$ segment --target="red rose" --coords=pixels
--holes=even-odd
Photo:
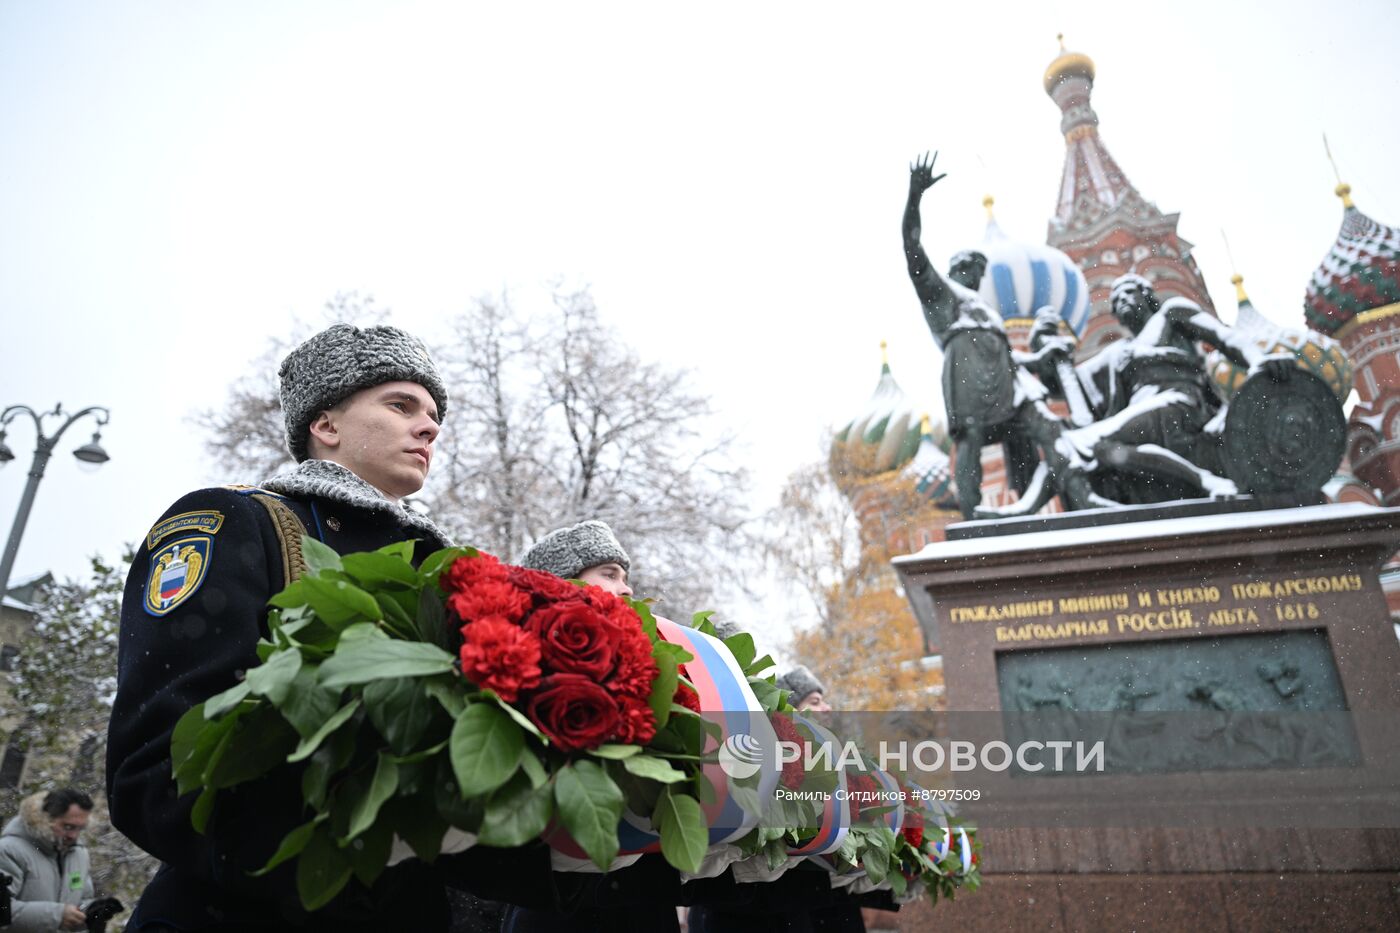
[[[463,677],[480,687],[493,690],[506,702],[514,702],[521,691],[532,689],[540,683],[541,671],[539,664],[541,655],[540,643],[534,635],[503,619],[487,618],[463,626],[464,641],[460,652]]]
[[[771,721],[775,732],[780,742],[790,747],[802,748],[804,741],[789,717],[779,714],[772,714]],[[798,790],[806,777],[800,757],[793,760],[784,762],[780,780],[783,786],[791,790]]]
[[[615,656],[615,637],[598,613],[584,602],[564,602],[552,604],[536,610],[526,622],[526,628],[541,640],[544,662],[552,671],[585,675],[595,680],[601,680],[613,669]]]
[[[471,622],[487,616],[503,617],[512,622],[518,622],[531,608],[531,599],[527,593],[504,580],[482,579],[447,597],[447,608],[465,622]]]
[[[453,562],[439,577],[439,585],[446,592],[450,593],[460,591],[484,580],[505,580],[507,571],[495,556],[481,551],[474,557],[464,556]]]
[[[580,674],[556,674],[543,679],[539,689],[529,700],[526,711],[530,719],[564,752],[596,747],[608,741],[619,729],[621,715],[616,701],[604,688]]]
[[[625,697],[621,701],[620,708],[621,718],[616,740],[626,744],[646,745],[655,735],[656,725],[654,713],[646,701]]]
[[[650,696],[653,684],[659,675],[659,669],[653,655],[651,643],[645,635],[639,631],[621,638],[616,644],[616,661],[613,673],[606,683],[607,688],[616,695],[645,700]]]
[[[527,568],[511,566],[508,570],[508,579],[514,585],[532,594],[538,603],[572,601],[577,601],[583,599],[583,589],[576,585],[546,572]]]

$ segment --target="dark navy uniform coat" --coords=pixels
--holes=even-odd
[[[298,774],[293,768],[220,792],[206,834],[195,832],[189,817],[197,793],[178,797],[171,772],[170,739],[175,722],[191,707],[236,684],[245,670],[258,663],[254,646],[266,633],[267,600],[285,585],[281,544],[265,507],[247,489],[213,488],[193,492],[172,505],[143,542],[132,565],[123,600],[117,693],[110,723],[107,770],[108,793],[114,826],[164,863],[134,912],[130,929],[223,930],[444,930],[449,925],[443,864],[452,860],[471,886],[501,899],[530,900],[531,888],[548,887],[548,857],[542,848],[515,853],[476,849],[431,867],[415,860],[387,869],[371,890],[352,882],[330,905],[308,916],[299,906],[291,862],[262,879],[248,876],[266,862],[289,829],[304,822]],[[370,550],[424,534],[403,526],[391,512],[364,509],[313,497],[282,497],[312,534],[340,553]],[[442,541],[420,541],[418,558],[444,545]]]

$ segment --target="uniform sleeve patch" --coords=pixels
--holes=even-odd
[[[150,570],[145,589],[144,606],[148,614],[158,617],[164,616],[179,606],[195,593],[207,575],[212,556],[213,538],[206,536],[192,536],[173,541],[151,554]]]
[[[146,543],[148,550],[154,549],[159,542],[178,532],[196,531],[211,536],[215,535],[223,525],[225,515],[215,510],[201,510],[174,515],[157,523],[148,534]]]

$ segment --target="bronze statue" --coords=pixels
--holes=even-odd
[[[1048,474],[1062,480],[1048,496],[1060,491],[1069,509],[1090,505],[1090,491],[1082,476],[1060,466],[1055,444],[1059,434],[1058,419],[1039,403],[1046,395],[1044,387],[1015,363],[1000,316],[976,293],[988,261],[981,253],[966,250],[953,257],[947,279],[937,274],[922,246],[920,204],[924,192],[944,176],[931,173],[935,156],[922,156],[910,165],[910,182],[902,229],[908,272],[922,306],[924,318],[944,356],[942,384],[949,437],[955,442],[956,482],[959,506],[965,519],[1000,514],[981,510],[981,449],[986,443],[1003,443],[1008,483],[1024,496],[1039,497],[1037,490],[1049,487]],[[1051,467],[1037,464],[1036,448]]]
[[[1114,315],[1132,334],[1076,368],[1099,421],[1065,433],[1081,455],[1099,462],[1102,469],[1095,486],[1105,497],[1122,502],[1151,502],[1182,498],[1236,494],[1242,491],[1226,474],[1221,455],[1221,402],[1209,380],[1198,342],[1206,341],[1239,366],[1278,382],[1298,371],[1291,354],[1270,355],[1188,299],[1173,298],[1162,304],[1146,279],[1130,272],[1113,282],[1110,301]]]

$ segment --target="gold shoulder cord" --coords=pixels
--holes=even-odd
[[[284,586],[289,585],[303,576],[308,570],[302,548],[302,537],[306,532],[306,528],[296,514],[279,498],[267,494],[255,493],[250,496],[262,504],[271,518],[280,543],[284,570]]]

